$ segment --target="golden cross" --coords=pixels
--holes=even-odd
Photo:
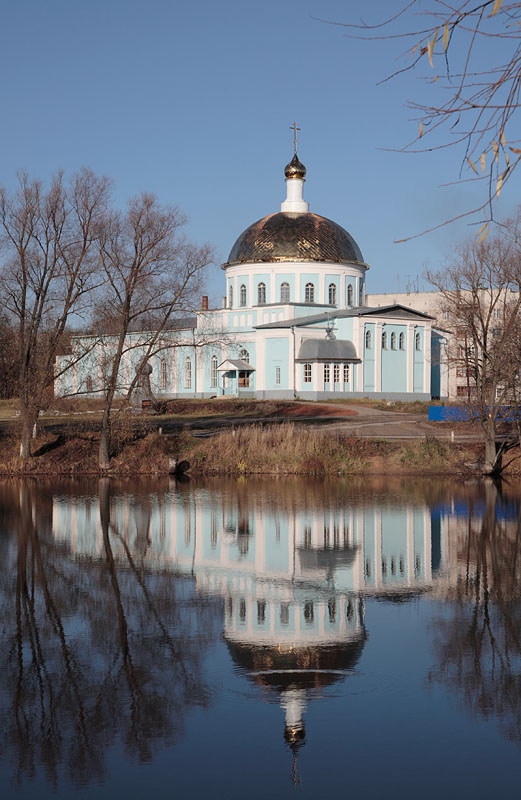
[[[295,121],[292,125],[288,127],[293,130],[294,134],[294,148],[295,156],[297,153],[297,131],[301,131],[301,128],[297,127],[297,123]]]

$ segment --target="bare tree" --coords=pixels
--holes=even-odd
[[[19,370],[17,341],[15,328],[4,311],[0,310],[0,397],[5,398],[13,398],[18,396],[18,380]]]
[[[501,447],[496,447],[496,437],[504,406],[511,403],[517,396],[521,358],[521,252],[514,227],[511,234],[492,238],[482,242],[471,241],[459,248],[451,265],[439,272],[426,274],[428,279],[439,291],[442,299],[442,308],[455,335],[449,349],[449,364],[467,377],[468,394],[467,399],[473,415],[480,426],[484,437],[485,453],[484,473],[491,474],[500,472],[507,439]]]
[[[19,371],[18,380],[21,421],[21,440],[20,455],[26,462],[29,458],[32,430],[55,378],[55,361],[68,322],[73,315],[81,315],[88,294],[94,286],[98,260],[94,247],[104,223],[109,193],[109,181],[84,168],[66,183],[61,173],[55,175],[47,191],[37,179],[31,179],[25,174],[20,175],[18,191],[11,193],[0,187],[0,223],[2,234],[0,242],[4,258],[0,271],[0,301],[16,329]]]
[[[482,224],[477,236],[486,237],[493,215],[494,203],[519,164],[521,157],[518,128],[515,124],[521,85],[521,2],[459,0],[453,4],[442,0],[428,0],[420,4],[419,0],[404,0],[393,15],[377,23],[346,24],[350,37],[380,41],[384,39],[406,43],[406,50],[401,54],[402,66],[386,77],[382,82],[409,71],[427,69],[422,77],[426,86],[422,101],[410,101],[406,104],[416,114],[417,134],[401,151],[422,153],[459,146],[461,155],[460,180],[483,181],[487,189],[479,205],[428,229],[433,230],[458,218],[479,213]]]
[[[140,364],[145,364],[147,358],[165,347],[165,331],[174,324],[176,319],[194,308],[204,268],[212,262],[213,252],[209,245],[196,246],[186,241],[180,231],[186,220],[175,207],[161,207],[154,195],[144,193],[130,201],[127,212],[114,215],[102,236],[99,249],[100,260],[106,281],[99,310],[107,331],[103,344],[106,355],[104,374],[104,409],[100,435],[99,464],[101,469],[108,469],[110,464],[111,416],[115,395],[121,388],[121,369],[124,356],[131,350],[139,351]],[[139,376],[139,368],[134,379],[127,380],[124,388],[130,392]]]

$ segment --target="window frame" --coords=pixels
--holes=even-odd
[[[313,282],[309,282],[305,284],[305,302],[310,303],[315,303],[315,286]]]
[[[185,357],[184,374],[184,389],[192,389],[192,361],[190,356]]]
[[[257,284],[257,305],[266,305],[266,284],[262,281]]]

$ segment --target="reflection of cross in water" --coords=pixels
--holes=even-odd
[[[297,131],[301,131],[301,128],[297,127],[297,123],[295,122],[294,121],[293,125],[289,126],[291,130],[292,129],[294,133],[294,150],[295,156],[297,153]]]

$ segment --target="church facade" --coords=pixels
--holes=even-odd
[[[341,396],[420,400],[446,396],[445,333],[433,326],[433,316],[398,304],[370,308],[366,303],[366,275],[369,268],[356,241],[342,226],[311,211],[303,197],[306,169],[295,154],[285,169],[286,195],[280,210],[253,223],[238,237],[224,265],[225,291],[222,308],[210,310],[204,301],[203,308],[179,327],[162,335],[161,349],[150,358],[152,390],[157,398],[232,396],[275,398],[326,399]],[[72,341],[72,368],[64,372],[54,388],[57,395],[80,393],[92,397],[103,391],[103,365],[110,356],[110,336],[89,348],[84,336]],[[139,347],[139,334],[131,334],[138,346],[129,349],[124,358],[119,392],[124,395],[144,354]]]

